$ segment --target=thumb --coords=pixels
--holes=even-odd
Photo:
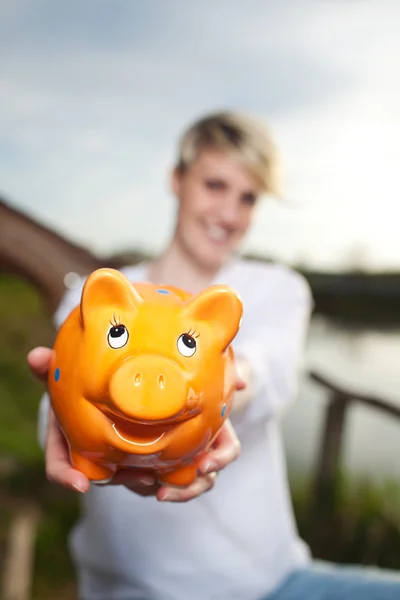
[[[27,362],[33,374],[42,381],[46,380],[53,352],[52,349],[44,347],[36,347],[30,351],[27,356]]]

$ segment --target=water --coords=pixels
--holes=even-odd
[[[319,371],[338,384],[400,405],[400,330],[382,330],[356,329],[338,325],[317,316],[312,322],[306,351],[305,368]],[[348,473],[365,476],[376,481],[388,478],[400,479],[400,421],[376,410],[356,403],[348,412],[344,439],[342,459]],[[303,377],[300,386],[298,396],[284,418],[283,429],[290,469],[309,475],[315,466],[323,427],[324,411],[328,394],[317,384]]]

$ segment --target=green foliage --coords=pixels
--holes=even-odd
[[[38,403],[45,387],[31,375],[26,362],[26,356],[30,349],[36,345],[48,345],[52,342],[53,331],[50,317],[46,312],[41,302],[39,295],[31,286],[15,277],[0,275],[0,451],[0,455],[10,454],[24,463],[34,463],[40,459],[41,453],[37,443],[36,427]]]
[[[314,557],[338,563],[374,565],[384,568],[400,570],[400,483],[388,481],[380,485],[368,480],[351,479],[342,473],[335,485],[331,499],[327,497],[325,506],[315,506],[312,501],[312,487],[308,481],[292,479],[292,495],[297,522],[300,534],[309,544]]]
[[[42,600],[46,597],[61,597],[55,591],[73,582],[75,578],[72,561],[68,551],[68,536],[79,515],[79,506],[77,500],[77,494],[65,492],[54,498],[43,503],[43,517],[39,527],[35,550],[35,567],[33,587],[33,600]]]
[[[40,506],[40,519],[35,542],[32,600],[52,600],[56,598],[68,600],[75,600],[74,589],[74,572],[72,562],[68,550],[68,536],[79,515],[79,494],[48,482],[45,476],[43,464],[34,465],[22,465],[10,475],[2,479],[0,499],[0,573],[2,564],[2,547],[4,547],[10,521],[16,511],[22,508],[34,498],[36,504]]]

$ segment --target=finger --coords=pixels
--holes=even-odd
[[[50,481],[83,493],[89,490],[90,483],[87,477],[82,473],[72,467],[70,460],[67,443],[63,434],[55,418],[54,413],[50,410],[49,417],[49,424],[46,445],[46,476]]]
[[[154,475],[149,471],[143,469],[129,468],[121,468],[114,476],[110,482],[110,485],[124,485],[128,487],[137,486],[142,486],[147,487],[152,486],[156,483],[156,479]]]
[[[36,347],[29,352],[27,356],[27,361],[30,368],[33,374],[44,382],[47,378],[47,376],[50,365],[52,354],[52,349],[44,347]]]
[[[201,473],[205,474],[221,470],[231,462],[238,458],[241,449],[240,442],[229,420],[226,419],[210,450],[204,454],[199,461],[198,467]]]
[[[144,469],[128,468],[120,468],[109,483],[109,485],[123,485],[132,491],[142,496],[148,496],[155,495],[160,486],[159,486],[153,473]]]
[[[145,485],[138,483],[129,483],[124,486],[131,491],[143,497],[154,496],[156,495],[160,487],[158,483],[151,485]]]
[[[236,384],[236,388],[235,386],[236,391],[240,391],[246,388],[247,384],[246,383],[243,379],[239,378],[238,377]]]
[[[163,486],[160,488],[156,495],[159,501],[179,502],[186,502],[213,488],[216,480],[216,473],[211,473],[204,476],[199,477],[188,487],[180,489]]]

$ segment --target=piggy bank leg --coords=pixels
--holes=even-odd
[[[75,452],[71,452],[71,462],[73,467],[83,473],[88,479],[94,483],[99,483],[103,482],[106,483],[113,477],[115,470],[108,466],[96,463],[86,458]]]
[[[197,475],[197,464],[191,464],[171,472],[159,475],[158,480],[160,484],[165,485],[177,487],[186,487],[190,485],[196,479]]]

